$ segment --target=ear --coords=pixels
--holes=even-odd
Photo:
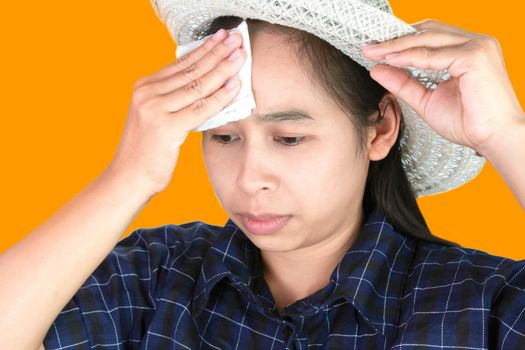
[[[374,161],[381,160],[387,156],[391,148],[396,141],[399,133],[401,113],[400,107],[395,98],[389,91],[382,99],[379,105],[379,109],[383,116],[382,121],[369,129],[368,138],[368,159]]]

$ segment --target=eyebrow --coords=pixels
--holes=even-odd
[[[288,110],[269,113],[262,114],[258,114],[254,115],[255,119],[259,122],[274,122],[278,123],[285,122],[294,123],[292,124],[310,123],[316,120],[315,118],[305,112],[295,109],[291,109],[293,110]]]

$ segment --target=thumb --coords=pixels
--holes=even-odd
[[[397,97],[401,99],[411,107],[418,114],[423,117],[424,108],[431,95],[432,91],[428,89],[418,81],[410,76],[410,74],[403,69],[385,64],[376,64],[370,71],[370,76],[376,81]]]

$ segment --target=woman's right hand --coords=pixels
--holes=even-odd
[[[212,35],[201,46],[178,59],[158,72],[138,80],[135,85],[128,115],[121,140],[113,160],[108,168],[112,175],[123,176],[140,186],[152,196],[164,190],[169,184],[178,159],[180,147],[188,136],[189,132],[225,108],[239,92],[240,82],[236,76],[233,90],[227,90],[225,83],[241,69],[245,59],[245,54],[242,48],[242,36],[237,32],[229,33],[222,28],[214,39]],[[239,51],[239,58],[232,61],[227,58],[235,51]],[[233,43],[227,44],[227,37],[233,38]]]

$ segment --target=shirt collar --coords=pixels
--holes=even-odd
[[[410,237],[396,232],[385,216],[375,209],[366,220],[353,244],[332,273],[330,283],[335,285],[333,291],[326,301],[327,306],[341,298],[346,300],[354,306],[360,314],[375,330],[384,335],[387,328],[393,330],[398,323],[401,309],[402,298],[407,278],[417,247],[417,241]]]
[[[260,264],[260,251],[245,235],[235,224],[230,218],[221,230],[216,231],[212,231],[211,244],[204,257],[193,294],[193,314],[195,317],[199,315],[207,304],[212,290],[223,279],[228,278],[233,285],[238,289],[244,292],[255,300],[256,298],[252,291],[252,287],[256,278],[261,277],[262,271]]]
[[[403,290],[416,247],[416,241],[412,238],[396,232],[385,216],[374,209],[365,221],[355,241],[331,274],[330,282],[326,287],[303,300],[304,302],[291,304],[296,312],[326,308],[338,300],[343,299],[351,303],[366,322],[378,332],[385,335],[385,330],[398,323]],[[228,278],[235,287],[262,309],[261,301],[255,294],[253,288],[262,277],[260,251],[230,219],[213,239],[212,245],[205,256],[193,295],[193,312],[196,317],[206,305],[212,290],[221,279]]]

